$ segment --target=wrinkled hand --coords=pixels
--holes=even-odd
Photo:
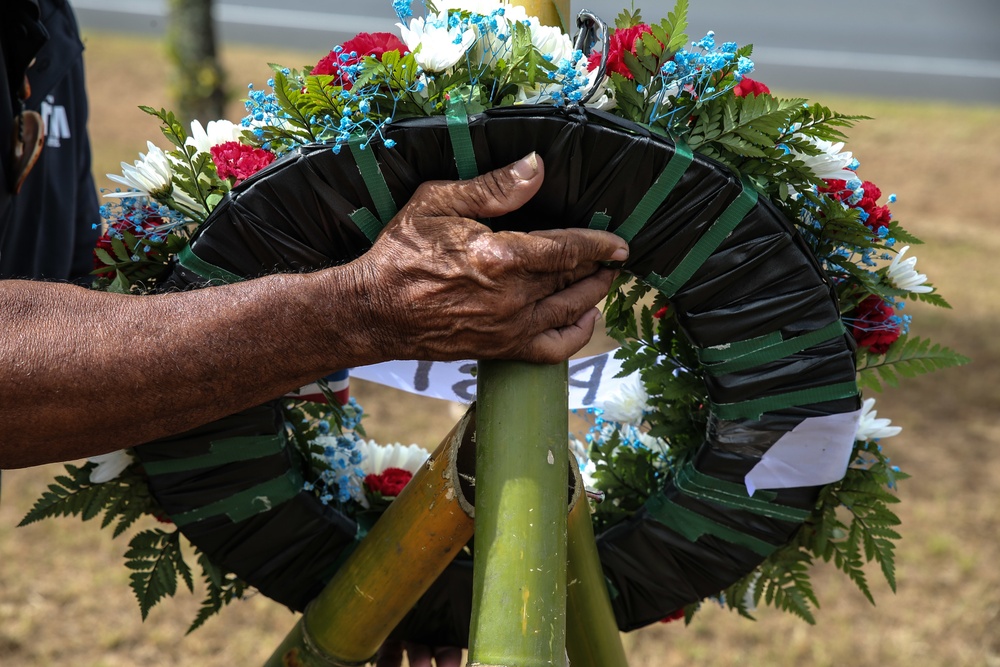
[[[405,650],[410,667],[457,667],[461,667],[462,649],[455,647],[431,647],[409,642],[387,641],[379,650],[375,663],[376,667],[401,667],[402,659]]]
[[[501,358],[553,364],[569,357],[590,340],[599,312],[594,306],[605,297],[616,272],[600,263],[626,259],[627,243],[611,233],[586,229],[551,230],[526,233],[504,231],[495,233],[475,219],[493,217],[515,210],[535,196],[545,175],[542,161],[534,153],[516,163],[464,182],[425,182],[382,232],[371,250],[353,263],[363,300],[373,320],[368,329],[387,358],[440,360]]]

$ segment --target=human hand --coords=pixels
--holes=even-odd
[[[381,233],[371,250],[351,264],[364,309],[369,340],[388,358],[439,360],[469,359],[514,359],[542,363],[555,363],[570,357],[590,340],[599,312],[594,306],[605,297],[616,272],[601,262],[621,262],[627,257],[627,242],[610,233],[587,229],[546,230],[527,233],[506,231],[494,232],[474,219],[500,216],[521,207],[537,193],[544,177],[544,165],[534,152],[518,162],[466,181],[424,183]]]
[[[462,649],[455,647],[431,647],[414,643],[389,640],[381,647],[376,658],[376,667],[401,667],[403,654],[405,650],[410,667],[432,667],[436,662],[436,667],[461,667]]]

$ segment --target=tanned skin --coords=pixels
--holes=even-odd
[[[152,296],[120,295],[86,290],[72,285],[19,281],[0,282],[0,468],[15,468],[90,456],[181,432],[274,398],[335,370],[397,359],[449,360],[501,358],[556,364],[581,349],[591,337],[599,312],[594,306],[606,295],[615,273],[604,265],[627,258],[627,244],[612,233],[583,229],[498,234],[476,221],[518,209],[538,191],[544,177],[543,163],[534,153],[516,163],[468,181],[425,183],[386,227],[370,251],[352,263],[312,273],[276,275],[227,286]]]

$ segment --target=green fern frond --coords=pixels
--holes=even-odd
[[[194,620],[185,634],[189,634],[199,628],[210,618],[235,599],[241,599],[248,588],[248,584],[240,579],[235,575],[224,570],[211,561],[205,554],[199,553],[198,562],[202,569],[202,577],[206,586],[206,595]]]
[[[191,570],[184,560],[180,546],[180,531],[167,532],[159,529],[149,529],[136,534],[130,542],[129,549],[125,554],[126,566],[133,571],[130,577],[131,586],[139,604],[143,621],[147,617],[150,609],[162,599],[176,594],[178,575],[183,580],[190,590],[194,590]]]
[[[881,391],[883,384],[892,387],[898,386],[900,377],[913,377],[933,371],[967,364],[970,359],[946,347],[918,337],[902,336],[882,355],[863,349],[858,349],[857,356],[858,379],[860,387]]]

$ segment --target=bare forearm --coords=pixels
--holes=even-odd
[[[70,286],[13,281],[0,282],[0,398],[0,467],[18,467],[94,454],[179,432],[273,398],[337,368],[370,363],[380,358],[356,330],[358,313],[338,312],[337,303],[359,307],[350,280],[323,280],[314,275],[282,275],[225,287],[159,296],[126,296],[88,291]]]
[[[86,291],[72,286],[0,280],[0,469],[92,455],[178,433],[280,395],[336,369],[369,364],[393,358],[437,360],[501,358],[553,364],[567,358],[589,341],[598,313],[594,307],[606,294],[615,273],[600,265],[626,259],[628,245],[612,233],[583,229],[532,233],[492,232],[474,219],[501,215],[525,204],[539,189],[543,175],[542,161],[531,155],[514,164],[463,182],[426,182],[388,225],[369,252],[349,264],[309,274],[277,275],[230,286],[157,296],[126,296]]]

